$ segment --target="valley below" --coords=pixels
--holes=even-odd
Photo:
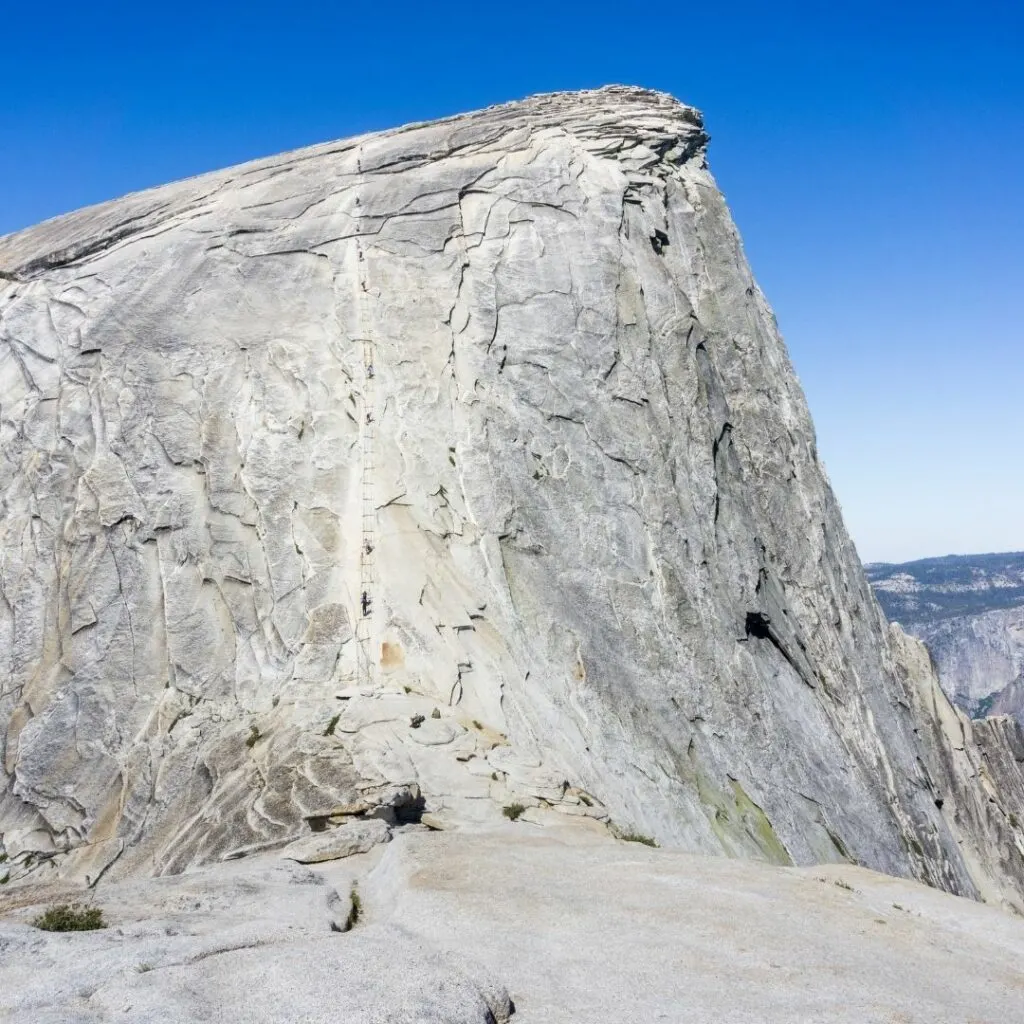
[[[1024,723],[1024,553],[949,556],[901,564],[874,563],[865,566],[866,574],[886,615],[925,642],[935,662],[940,680],[949,697],[974,718],[1007,713]]]

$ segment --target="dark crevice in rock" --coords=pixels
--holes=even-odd
[[[790,666],[805,683],[813,689],[815,684],[809,679],[806,671],[790,653],[773,626],[770,616],[760,610],[746,613],[744,640],[755,639],[766,639],[775,647]]]

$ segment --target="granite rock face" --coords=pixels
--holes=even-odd
[[[372,814],[489,828],[513,802],[540,819],[556,811],[649,834],[666,846],[788,863],[851,860],[959,893],[1022,900],[1021,860],[990,869],[980,852],[992,834],[951,819],[941,788],[967,776],[944,772],[946,706],[915,699],[935,676],[889,636],[824,475],[803,395],[705,160],[706,137],[697,112],[660,93],[617,88],[550,96],[302,151],[142,193],[0,239],[0,730],[2,840],[15,876],[44,867],[93,883],[102,873],[166,872],[301,837],[314,823]]]
[[[944,687],[953,699],[974,714],[1015,714],[1024,718],[1024,605],[1012,608],[992,610],[978,615],[955,617],[913,627],[914,633],[924,641],[931,652]]]
[[[901,564],[871,563],[864,568],[882,607],[891,621],[898,621],[908,632],[924,640],[935,662],[941,684],[952,700],[974,717],[999,714],[1015,715],[1024,724],[1024,553],[1009,553],[948,556]]]
[[[1024,726],[1024,674],[1021,674],[1013,681],[991,696],[991,703],[987,702],[987,715],[1011,715]]]
[[[974,721],[949,701],[933,671],[931,656],[922,642],[905,634],[897,623],[890,626],[890,638],[897,657],[898,672],[905,679],[917,722],[922,761],[935,787],[937,803],[953,833],[981,898],[1022,909],[1020,879],[1024,873],[1024,837],[1021,826],[1024,803],[1024,735],[1017,720],[1003,715]],[[1012,880],[1012,893],[1007,892],[1006,880]]]

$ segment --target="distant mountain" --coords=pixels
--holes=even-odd
[[[909,629],[916,624],[932,624],[941,619],[982,613],[997,609],[1015,608],[1024,605],[1024,551],[1000,554],[956,555],[924,559],[900,564],[872,563],[865,565],[865,572],[887,617]]]
[[[926,643],[938,667],[941,682],[951,698],[976,718],[991,714],[1013,714],[1024,723],[1024,552],[944,556],[900,564],[876,563],[865,565],[865,572],[886,615]]]

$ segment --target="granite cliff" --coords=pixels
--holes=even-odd
[[[491,829],[512,803],[538,824],[574,819],[650,834],[667,846],[781,863],[854,862],[960,894],[1024,904],[1024,744],[1006,719],[978,734],[942,695],[924,649],[885,622],[852,546],[818,458],[806,403],[705,158],[707,140],[699,113],[660,93],[615,88],[550,96],[300,151],[127,197],[0,239],[0,830],[12,880],[162,874],[271,847],[351,819],[426,820],[445,829]]]
[[[991,714],[1014,714],[1024,719],[1024,604],[1013,608],[995,610],[973,615],[953,617],[911,627],[913,633],[925,642],[933,656],[940,679],[950,697],[976,718]]]
[[[902,564],[874,563],[864,569],[887,616],[924,641],[934,659],[942,687],[953,701],[974,717],[1009,714],[1024,723],[1024,554],[1020,553],[945,556]]]

